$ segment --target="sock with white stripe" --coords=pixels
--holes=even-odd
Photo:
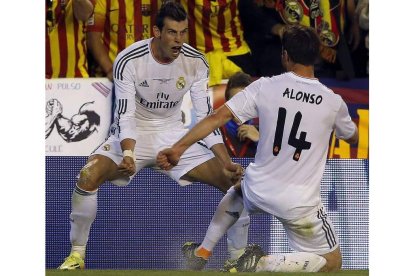
[[[271,255],[263,256],[259,261],[256,268],[256,272],[318,272],[327,262],[325,258],[316,254],[312,253],[304,252],[296,252],[294,253],[288,253]]]
[[[70,222],[71,226],[70,235],[70,240],[72,244],[72,248],[71,252],[78,252],[84,260],[85,256],[86,246],[88,239],[91,226],[96,217],[97,209],[97,191],[91,192],[83,190],[76,185],[72,195],[72,211],[70,215]]]

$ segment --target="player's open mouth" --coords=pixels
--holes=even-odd
[[[174,55],[178,55],[180,53],[181,47],[180,46],[179,46],[172,47],[172,50]]]

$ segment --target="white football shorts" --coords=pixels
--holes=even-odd
[[[180,179],[184,175],[192,169],[214,157],[214,154],[207,147],[203,141],[199,141],[187,149],[182,156],[178,164],[169,171],[161,170],[156,164],[156,157],[159,151],[168,147],[170,147],[182,137],[188,130],[186,129],[179,129],[175,130],[170,130],[163,132],[142,133],[137,135],[135,149],[136,163],[136,174],[143,168],[151,168],[170,177],[184,187],[192,182]],[[119,139],[111,135],[95,150],[91,154],[91,156],[97,154],[103,155],[113,160],[116,164],[120,164],[123,158],[123,155]],[[135,175],[116,179],[110,182],[118,186],[127,186]]]
[[[324,206],[321,202],[313,212],[305,214],[304,216],[296,219],[284,219],[277,216],[273,216],[281,222],[286,232],[290,247],[295,251],[300,252],[307,252],[322,255],[332,252],[338,247],[339,243],[337,235],[333,225],[331,221],[324,210]],[[244,204],[249,213],[268,213],[243,196]]]

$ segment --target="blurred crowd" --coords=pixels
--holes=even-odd
[[[270,76],[284,72],[281,63],[281,38],[285,26],[289,24],[300,24],[313,27],[318,34],[322,43],[320,50],[320,60],[315,68],[317,77],[335,78],[339,80],[350,80],[354,78],[368,78],[368,70],[369,0],[184,0],[175,0],[182,3],[187,10],[189,22],[188,43],[205,54],[210,66],[210,86],[220,84],[223,79],[228,79],[238,72],[243,72],[253,77]],[[112,65],[118,53],[135,41],[152,37],[156,13],[165,0],[46,0],[46,78],[106,77],[112,81]]]

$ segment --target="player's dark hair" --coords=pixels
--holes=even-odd
[[[228,101],[230,97],[230,90],[234,88],[239,88],[239,87],[243,88],[247,86],[252,83],[252,79],[250,75],[243,72],[238,72],[234,74],[229,78],[225,91],[225,100]]]
[[[169,1],[165,1],[162,5],[157,15],[156,20],[156,25],[159,29],[161,31],[164,25],[164,19],[167,17],[175,21],[179,22],[184,20],[187,19],[187,14],[183,6],[179,3],[175,1],[171,0]]]
[[[298,63],[304,65],[314,65],[319,57],[319,53],[320,41],[318,36],[312,28],[299,25],[288,25],[285,30],[282,37],[282,45],[283,49],[287,51],[289,57],[293,62]]]

